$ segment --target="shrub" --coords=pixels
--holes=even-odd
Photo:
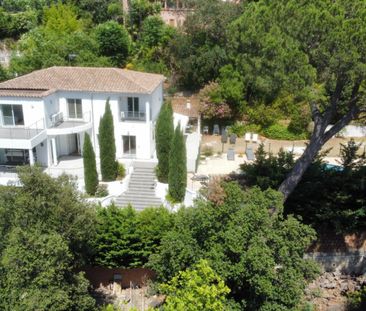
[[[354,311],[358,311],[365,310],[366,306],[366,286],[363,287],[363,288],[358,291],[353,292],[348,295],[348,299],[347,303],[348,305],[348,309],[346,310]]]
[[[108,196],[109,192],[108,191],[108,186],[105,184],[99,184],[97,187],[95,194],[96,197],[104,197]]]
[[[199,109],[202,114],[203,118],[208,119],[214,119],[212,118],[220,119],[224,119],[232,117],[232,111],[229,105],[225,101],[221,95],[219,84],[212,82],[204,87],[199,93],[200,101],[200,107]]]
[[[248,109],[247,113],[249,118],[249,123],[254,124],[261,126],[262,128],[266,128],[276,123],[276,122],[279,118],[279,114],[277,110],[274,108],[267,106],[263,104],[258,104],[253,108]]]
[[[201,152],[202,154],[203,155],[207,157],[212,156],[213,154],[213,148],[211,146],[207,146],[207,145],[203,147]]]
[[[305,114],[299,113],[296,114],[295,113],[291,119],[290,123],[288,126],[288,130],[293,133],[297,135],[306,135],[308,126],[311,120],[309,116]]]
[[[293,140],[304,139],[308,138],[306,133],[298,134],[298,135],[291,132],[290,132],[286,126],[279,124],[274,124],[263,130],[263,132],[264,136],[271,139],[288,140]]]
[[[240,122],[235,122],[234,124],[229,127],[229,134],[235,134],[239,137],[241,137],[245,134],[246,130],[246,125]]]
[[[118,162],[117,163],[117,175],[118,179],[122,179],[124,178],[126,174],[126,170],[123,164]]]

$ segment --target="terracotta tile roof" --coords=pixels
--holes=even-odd
[[[199,110],[199,99],[196,97],[191,96],[193,97],[175,97],[171,98],[172,107],[174,112],[180,114],[190,117],[192,117],[196,118],[200,115]],[[190,105],[186,104],[189,103]]]
[[[122,69],[114,68],[80,67],[50,67],[50,68],[38,70],[28,74],[0,83],[0,95],[7,96],[24,96],[41,97],[60,90],[67,91],[113,92],[120,93],[127,93],[148,94],[152,93],[161,82],[165,79],[163,75],[146,73]],[[8,93],[13,95],[4,95]]]

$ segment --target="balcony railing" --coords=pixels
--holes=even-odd
[[[13,139],[30,139],[41,133],[41,132],[45,130],[45,125],[44,120],[43,118],[39,120],[28,126],[4,126],[0,127],[0,138]]]
[[[128,120],[142,121],[146,121],[146,114],[145,112],[135,111],[121,111],[121,121]]]
[[[76,118],[66,117],[64,116],[63,112],[59,112],[51,116],[51,127],[53,128],[61,126],[64,126],[61,124],[65,123],[64,125],[67,127],[79,126],[83,124],[83,123],[87,123],[91,122],[91,111],[86,111],[88,112],[84,112],[80,118]]]
[[[63,112],[59,112],[51,116],[51,126],[54,127],[58,126],[58,125],[64,121],[63,114]]]

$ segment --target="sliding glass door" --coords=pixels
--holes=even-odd
[[[126,135],[127,136],[122,136],[123,144],[123,152],[124,156],[131,157],[135,157],[136,155],[136,136],[132,136]]]

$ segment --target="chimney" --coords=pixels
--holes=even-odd
[[[191,105],[190,101],[187,101],[186,105],[187,109],[191,109]]]

